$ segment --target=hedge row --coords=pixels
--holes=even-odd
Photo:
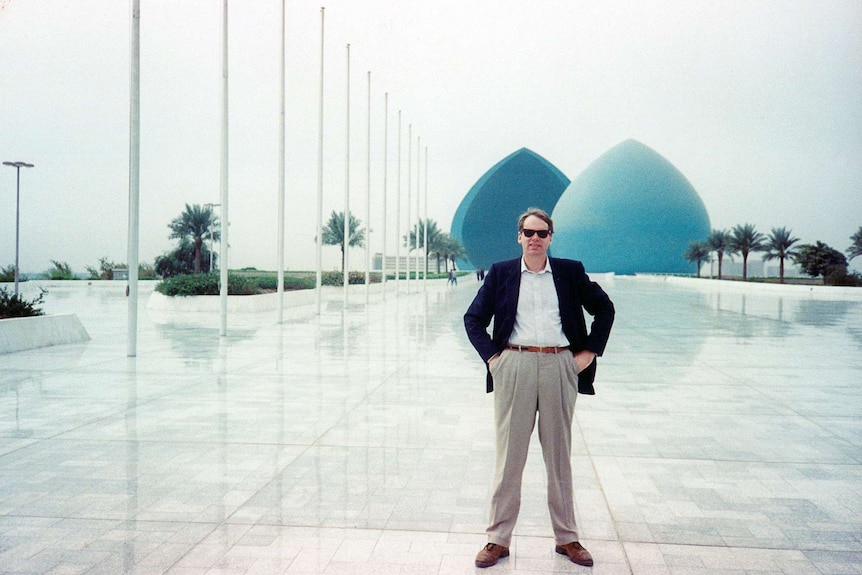
[[[219,272],[190,275],[182,274],[163,279],[156,285],[155,290],[167,296],[219,295]],[[260,275],[245,273],[229,273],[228,278],[228,295],[253,295],[277,290],[277,276],[272,274]],[[314,289],[317,280],[312,273],[300,276],[284,276],[284,291]],[[343,286],[343,275],[336,271],[322,272],[321,284],[328,286]],[[349,272],[348,277],[349,284],[364,284],[365,278],[364,272]],[[370,283],[380,283],[380,273],[371,273]]]

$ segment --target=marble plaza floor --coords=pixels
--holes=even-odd
[[[218,336],[218,312],[164,313],[147,311],[147,288],[142,286],[137,358],[126,358],[126,303],[121,282],[51,284],[44,310],[77,313],[92,338],[89,342],[0,355],[0,574],[370,574],[571,573],[659,575],[836,575],[862,572],[862,296],[818,296],[802,290],[772,291],[641,278],[607,278],[604,285],[617,305],[617,322],[598,374],[597,396],[578,398],[574,433],[573,466],[581,540],[596,558],[593,569],[578,567],[555,553],[546,505],[543,464],[536,437],[525,474],[522,510],[510,557],[485,571],[474,568],[473,559],[483,543],[494,451],[491,397],[484,393],[484,368],[465,338],[461,318],[479,283],[468,275],[454,288],[440,282],[382,295],[352,292],[345,312],[341,295],[326,298],[319,316],[314,305],[290,307],[281,325],[272,311],[230,316],[227,337]]]

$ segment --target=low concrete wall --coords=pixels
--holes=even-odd
[[[151,311],[168,312],[220,312],[221,301],[219,296],[190,296],[180,297],[167,296],[155,291],[149,297],[147,303],[147,309]],[[228,296],[227,301],[228,312],[257,312],[278,309],[278,293],[267,294],[242,296]],[[313,290],[302,290],[294,292],[285,292],[285,305],[300,305],[296,301],[308,299],[307,303],[313,303],[314,294]]]
[[[157,312],[220,312],[221,308],[220,296],[166,296],[154,290],[147,301],[147,310]],[[269,293],[258,295],[228,296],[227,301],[228,313],[245,312],[260,312],[276,310],[279,306],[278,293]],[[317,298],[316,291],[312,289],[284,291],[283,295],[285,307],[294,307],[314,304]],[[326,300],[335,297],[342,297],[342,287],[322,286],[322,298]],[[365,285],[350,285],[351,294],[364,293]],[[373,284],[369,287],[372,294],[380,293],[380,284]]]
[[[787,284],[713,279],[689,277],[639,274],[633,277],[640,281],[668,282],[675,285],[688,287],[704,291],[729,293],[770,294],[820,300],[862,300],[862,288],[837,286]]]
[[[0,321],[0,354],[56,345],[85,342],[90,340],[90,336],[75,314],[59,314],[30,317],[4,319]]]

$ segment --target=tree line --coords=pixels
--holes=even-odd
[[[162,277],[169,277],[181,274],[198,274],[208,272],[217,265],[217,254],[212,253],[211,245],[221,239],[218,217],[214,215],[212,207],[186,204],[185,210],[168,225],[171,231],[169,239],[176,239],[180,241],[175,249],[155,259],[155,272]],[[428,271],[428,258],[434,257],[436,261],[436,272],[440,273],[441,260],[448,270],[450,262],[453,268],[457,259],[464,256],[464,248],[457,240],[441,230],[434,220],[421,218],[412,227],[410,232],[401,237],[402,245],[410,249],[424,249],[426,236],[428,246],[425,270]],[[348,242],[344,236],[344,212],[333,211],[322,229],[322,244],[328,246],[338,246],[341,252],[342,272],[345,246],[365,248],[366,232],[360,219],[350,213],[348,225]]]
[[[141,264],[138,277],[145,278],[159,277],[166,278],[181,275],[196,275],[216,270],[218,263],[218,255],[213,248],[213,243],[221,241],[220,222],[211,205],[186,204],[184,211],[169,223],[169,239],[178,241],[177,245],[168,252],[156,257],[153,265]],[[442,231],[434,220],[420,218],[400,240],[408,250],[425,249],[426,237],[428,246],[425,268],[427,273],[430,258],[436,261],[436,272],[440,274],[441,262],[447,272],[450,266],[454,269],[456,260],[466,255],[463,246],[452,236]],[[322,244],[329,246],[339,246],[342,254],[342,269],[344,258],[344,213],[333,211],[322,229]],[[90,279],[112,279],[114,270],[127,268],[126,264],[114,262],[103,256],[99,261],[99,266],[86,266]],[[365,247],[366,231],[360,219],[350,213],[348,247]],[[67,262],[52,261],[53,267],[43,274],[46,280],[79,279]],[[14,274],[14,265],[0,269],[0,281],[10,281]]]
[[[709,260],[711,254],[716,253],[718,265],[718,279],[722,279],[722,267],[724,256],[742,256],[743,281],[748,278],[747,269],[749,256],[753,253],[762,253],[763,261],[779,260],[779,282],[785,283],[785,262],[789,259],[799,266],[803,272],[812,277],[822,276],[825,283],[836,285],[862,285],[862,275],[848,272],[849,261],[862,254],[862,225],[850,238],[852,243],[847,249],[845,254],[819,241],[814,244],[799,244],[799,238],[794,237],[791,231],[784,227],[772,228],[769,234],[758,232],[753,224],[735,225],[731,230],[714,229],[705,240],[691,242],[683,255],[691,263],[696,263],[699,278],[701,265]]]

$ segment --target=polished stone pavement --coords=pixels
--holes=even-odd
[[[598,395],[577,400],[573,464],[581,540],[595,557],[595,568],[578,567],[556,554],[546,507],[543,464],[535,436],[525,475],[523,506],[510,557],[488,570],[476,570],[472,560],[482,545],[493,462],[492,400],[484,391],[484,367],[464,336],[461,317],[479,283],[468,275],[454,288],[437,281],[379,295],[353,291],[345,313],[341,296],[326,296],[320,316],[310,305],[290,307],[282,325],[271,311],[230,316],[227,337],[218,336],[218,313],[161,313],[146,310],[147,288],[142,288],[137,358],[126,358],[126,305],[122,282],[51,284],[45,311],[77,313],[92,338],[89,342],[0,355],[0,573],[341,574],[579,573],[657,575],[756,575],[862,574],[862,296],[821,296],[801,290],[773,291],[651,278],[605,278],[603,284],[617,305],[617,322],[598,374]]]

